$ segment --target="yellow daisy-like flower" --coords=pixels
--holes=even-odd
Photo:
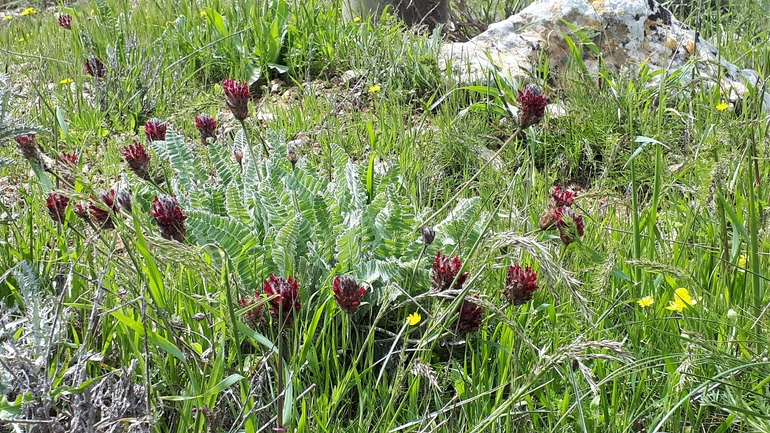
[[[715,108],[719,111],[723,111],[726,110],[729,106],[727,103],[723,102],[715,106]]]
[[[32,14],[36,14],[38,12],[32,7],[30,7],[26,9],[19,15],[24,16]]]
[[[415,312],[409,315],[408,318],[408,325],[412,326],[416,325],[421,321],[421,317],[419,313],[416,311]]]
[[[652,296],[647,296],[637,300],[637,303],[640,307],[645,308],[650,306],[654,304],[655,300]]]
[[[692,298],[687,288],[679,288],[675,290],[675,300],[670,301],[670,305],[665,307],[666,309],[679,312],[683,311],[690,306],[696,305],[699,300],[703,300],[701,296],[697,300]]]
[[[12,20],[13,18],[13,16],[9,15],[5,15],[4,18],[6,20]]]
[[[357,23],[361,21],[361,18],[360,17],[356,17],[352,20]]]
[[[206,15],[207,15],[205,11],[200,11],[200,17],[206,17]]]
[[[64,85],[72,83],[74,80],[71,78],[63,78],[59,83],[59,84]]]
[[[378,85],[372,85],[374,86],[370,86],[368,90],[370,93],[374,93],[380,91],[381,89],[382,88]]]
[[[738,259],[738,267],[743,269],[747,269],[748,261],[746,254],[741,254]]]

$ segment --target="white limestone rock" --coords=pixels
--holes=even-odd
[[[734,102],[748,94],[747,83],[756,87],[759,75],[753,70],[740,68],[721,57],[714,46],[701,37],[696,38],[695,31],[676,19],[671,12],[653,0],[537,0],[518,14],[490,26],[487,31],[465,43],[448,44],[442,47],[439,63],[443,69],[451,68],[451,72],[462,82],[485,81],[493,62],[515,78],[524,80],[534,74],[538,60],[543,53],[547,55],[551,72],[558,74],[564,70],[572,53],[563,35],[567,34],[578,45],[580,40],[565,22],[569,23],[588,35],[595,35],[592,40],[601,53],[605,67],[614,73],[629,69],[635,71],[644,61],[652,69],[666,68],[671,72],[691,62],[703,82],[710,85],[719,84],[726,98]],[[596,74],[599,69],[599,59],[590,51],[584,48],[583,59],[589,73]],[[770,94],[764,94],[764,109],[770,109]],[[693,75],[682,74],[683,79],[689,80]],[[718,79],[720,70],[723,76]]]

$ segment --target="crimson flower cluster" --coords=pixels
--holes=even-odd
[[[437,252],[431,272],[431,290],[438,291],[444,291],[452,288],[452,283],[454,283],[454,289],[460,290],[469,275],[467,272],[457,276],[462,268],[462,264],[458,256],[451,258],[447,256],[442,256],[440,252]]]
[[[539,225],[541,229],[546,230],[556,227],[559,232],[561,241],[565,244],[572,243],[584,235],[584,225],[583,218],[574,211],[572,207],[575,198],[574,193],[560,186],[556,186],[552,194],[549,202],[545,209],[540,216]]]
[[[67,30],[71,30],[72,16],[68,14],[63,14],[65,15],[60,15],[58,18],[58,25],[63,28]]]
[[[40,152],[37,146],[36,141],[36,137],[34,133],[27,134],[21,135],[14,137],[14,138],[23,157],[29,161],[34,163],[38,163],[41,161]]]
[[[60,224],[64,224],[66,213],[66,209],[70,201],[69,197],[57,193],[53,193],[48,196],[46,201],[46,205],[49,213],[53,221]]]
[[[85,69],[87,73],[93,77],[100,79],[104,78],[106,70],[105,66],[102,62],[98,57],[92,55],[86,60]]]
[[[217,122],[210,115],[203,113],[202,115],[196,116],[194,120],[200,136],[201,141],[204,146],[208,144],[208,138],[212,138],[212,142],[216,140],[216,134]]]
[[[431,291],[444,291],[451,288],[460,292],[469,275],[467,272],[460,274],[462,268],[462,264],[458,256],[452,258],[442,255],[439,251],[436,255],[431,272]],[[466,298],[462,302],[459,307],[457,320],[449,327],[457,336],[464,336],[470,333],[475,332],[479,329],[483,320],[484,310],[474,302],[470,301]],[[426,245],[430,245],[435,237],[435,233],[432,228],[427,227],[423,227],[421,234]]]
[[[472,301],[465,299],[461,304],[459,310],[459,316],[450,328],[459,336],[463,336],[478,331],[480,328],[483,320],[484,312],[483,308]],[[475,299],[479,299],[479,295],[476,295]]]
[[[518,113],[518,120],[520,128],[526,128],[530,126],[538,124],[544,116],[547,103],[547,99],[538,86],[534,84],[529,84],[525,86],[523,91],[519,89],[516,99],[520,105]]]
[[[336,301],[342,310],[350,314],[355,313],[359,307],[362,299],[366,292],[365,288],[357,283],[355,277],[348,275],[343,275],[341,276],[336,276],[333,282],[333,290]]]
[[[115,228],[114,221],[112,218],[112,214],[118,212],[118,207],[115,190],[113,189],[107,191],[103,191],[98,194],[102,202],[102,206],[98,205],[92,201],[89,204],[90,213],[93,220],[100,229],[107,230]],[[105,206],[107,210],[104,209]]]
[[[236,119],[241,121],[249,117],[248,103],[252,96],[249,91],[247,83],[239,82],[231,79],[227,79],[222,83],[226,98],[226,104]]]
[[[556,222],[556,210],[564,206],[571,206],[574,202],[574,193],[561,186],[556,186],[551,196],[551,198],[545,209],[540,216],[539,225],[541,229],[546,230],[552,227]]]
[[[155,219],[161,232],[161,236],[166,239],[183,242],[186,235],[186,228],[184,222],[188,217],[182,211],[178,203],[176,196],[161,195],[154,198],[150,213]]]
[[[272,273],[263,285],[263,289],[266,295],[271,298],[270,303],[271,314],[277,319],[281,329],[288,328],[292,328],[294,323],[294,312],[300,310],[301,306],[298,288],[298,282],[290,277],[286,278],[281,276],[277,277]]]
[[[503,293],[510,303],[514,305],[521,305],[531,300],[534,292],[540,289],[536,281],[537,277],[537,273],[532,271],[531,267],[522,268],[520,265],[516,264],[509,267],[507,276],[505,282]]]
[[[77,154],[73,153],[69,153],[63,152],[59,157],[59,162],[64,165],[78,166],[77,165],[79,160],[79,156]]]
[[[556,210],[555,214],[556,222],[556,226],[559,232],[560,240],[566,245],[576,241],[584,235],[584,222],[582,216],[578,214],[570,206],[562,206]]]
[[[147,139],[151,141],[163,141],[166,139],[167,125],[161,120],[157,118],[150,118],[146,123],[144,128]]]
[[[149,179],[149,164],[151,157],[143,145],[139,141],[134,141],[133,145],[129,145],[122,150],[122,154],[131,171],[138,177],[142,179]]]

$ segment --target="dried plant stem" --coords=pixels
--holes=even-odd
[[[284,339],[280,330],[277,337],[278,352],[276,355],[276,376],[277,374],[276,382],[277,386],[276,389],[279,393],[277,401],[277,418],[279,427],[283,422],[283,418],[284,400],[285,396],[283,380],[283,360],[285,344],[284,343]],[[278,317],[283,317],[280,313]]]
[[[503,144],[497,152],[466,182],[460,188],[451,198],[446,201],[444,205],[432,214],[425,220],[422,223],[422,225],[427,225],[435,218],[445,210],[468,189],[472,182],[476,180],[484,170],[496,160],[513,140],[520,135],[522,128],[518,127],[514,132]]]

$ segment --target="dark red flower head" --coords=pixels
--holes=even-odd
[[[289,277],[277,277],[272,273],[264,283],[263,290],[268,297],[273,297],[270,301],[271,313],[279,322],[280,328],[292,328],[294,323],[294,312],[300,310],[301,306],[298,288],[298,282]]]
[[[557,185],[554,190],[551,196],[554,203],[556,207],[571,206],[574,202],[574,193],[562,187]]]
[[[539,224],[541,229],[546,230],[552,227],[557,221],[556,215],[559,208],[566,206],[569,207],[574,203],[574,193],[560,186],[556,186],[551,196],[551,198],[545,210],[541,214]]]
[[[164,141],[166,138],[167,126],[164,122],[157,118],[151,118],[146,122],[145,127],[145,134],[148,140],[153,141]]]
[[[72,16],[68,14],[63,14],[65,15],[60,15],[58,18],[58,25],[63,28],[67,30],[71,30]]]
[[[256,291],[254,296],[243,297],[238,300],[238,303],[241,308],[246,308],[250,307],[243,315],[244,322],[250,326],[256,328],[265,322],[264,311],[266,307],[266,303],[260,303],[260,295]]]
[[[89,204],[81,201],[82,202],[76,202],[73,206],[73,213],[79,217],[83,219],[87,219],[89,216]]]
[[[66,209],[69,203],[69,197],[56,193],[54,193],[49,195],[46,201],[46,205],[49,213],[53,221],[61,224],[65,221]]]
[[[518,113],[518,119],[520,128],[525,128],[540,123],[545,113],[545,108],[547,104],[547,100],[537,85],[533,84],[529,84],[525,86],[523,92],[520,88],[516,99],[520,105]]]
[[[447,256],[442,256],[440,252],[437,252],[432,269],[431,276],[431,290],[438,291],[443,291],[451,288],[454,281],[454,289],[461,289],[469,274],[467,272],[457,276],[462,268],[462,264],[457,256],[451,259]]]
[[[484,311],[482,307],[466,299],[461,303],[459,310],[459,316],[450,329],[455,332],[459,336],[461,336],[478,331],[483,320]]]
[[[559,231],[561,241],[566,245],[567,245],[575,241],[584,235],[584,224],[582,216],[578,215],[570,206],[563,206],[556,209],[555,214],[556,226]]]
[[[514,305],[521,305],[531,300],[533,293],[540,288],[536,282],[537,273],[532,271],[532,267],[527,267],[523,269],[517,264],[509,267],[507,276],[505,282],[503,293],[510,303]]]
[[[362,286],[358,284],[355,278],[349,275],[344,275],[340,276],[336,276],[333,282],[333,291],[335,295],[335,299],[341,309],[347,313],[351,314],[356,312],[360,304],[361,300],[366,293],[366,289]]]
[[[93,77],[100,79],[103,79],[105,75],[106,69],[104,65],[100,59],[92,55],[86,60],[85,69],[87,73]]]
[[[208,143],[207,139],[212,137],[212,141],[216,140],[216,134],[217,122],[210,115],[203,113],[202,115],[196,116],[194,120],[200,136],[203,145],[207,145]]]
[[[63,152],[59,157],[59,161],[62,165],[66,165],[77,166],[79,160],[79,156],[77,154],[73,153],[69,153]]]
[[[156,220],[161,232],[161,236],[166,239],[183,242],[186,234],[186,230],[184,222],[188,217],[182,211],[175,196],[161,195],[163,196],[156,196],[153,201],[150,213]]]
[[[249,117],[248,103],[251,98],[247,83],[239,82],[231,79],[227,79],[223,81],[223,86],[226,98],[226,104],[236,119],[243,120]]]
[[[14,138],[23,157],[29,161],[34,162],[40,162],[40,155],[39,150],[36,144],[36,136],[33,132],[28,134],[26,134],[14,137]]]
[[[122,153],[128,165],[132,172],[142,179],[149,179],[149,164],[151,157],[141,143],[137,141],[134,141],[133,145],[129,145],[122,150]]]
[[[116,200],[116,194],[113,188],[109,191],[103,191],[99,193],[100,198],[102,202],[102,205],[98,205],[92,201],[89,205],[90,212],[94,222],[100,228],[105,230],[112,229],[115,227],[112,217],[112,213],[117,213],[118,207]],[[108,210],[104,210],[105,206]]]

